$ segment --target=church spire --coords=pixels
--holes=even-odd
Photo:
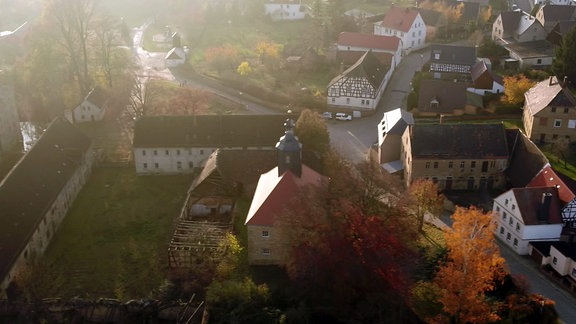
[[[282,176],[287,171],[291,171],[295,176],[300,177],[302,172],[301,157],[301,144],[298,139],[294,134],[294,130],[295,122],[289,117],[284,124],[286,130],[284,135],[279,140],[276,145],[278,162],[278,176]]]

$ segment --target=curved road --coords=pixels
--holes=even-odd
[[[400,107],[406,109],[406,98],[411,89],[411,81],[415,72],[421,69],[423,64],[429,60],[429,50],[415,52],[403,58],[393,75],[376,111],[373,115],[349,121],[339,121],[331,120],[327,122],[330,135],[331,145],[353,164],[367,159],[367,153],[371,145],[377,141],[377,125],[380,121],[384,112]],[[274,109],[256,99],[237,92],[228,90],[224,91],[221,87],[213,87],[186,77],[176,75],[166,68],[163,61],[164,53],[151,53],[143,50],[140,44],[143,30],[147,27],[147,24],[136,30],[134,38],[135,52],[140,61],[142,68],[142,83],[151,78],[158,78],[180,82],[184,82],[188,85],[208,90],[216,94],[245,105],[248,110],[255,113],[280,113],[278,109]],[[525,275],[531,283],[532,291],[543,295],[556,301],[556,308],[562,321],[566,323],[576,323],[576,299],[571,295],[546,279],[537,269],[535,264],[529,259],[518,256],[505,247],[501,247],[502,256],[506,258],[511,273]]]

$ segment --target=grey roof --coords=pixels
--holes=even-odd
[[[454,109],[464,109],[467,102],[467,96],[466,85],[463,83],[459,83],[434,79],[427,79],[421,81],[418,97],[418,110],[422,112],[449,113],[453,113]],[[432,100],[438,100],[438,105],[437,109],[432,108],[430,104]]]
[[[523,14],[522,11],[506,11],[500,13],[503,29],[505,35],[511,35],[518,27],[518,25]]]
[[[139,119],[135,122],[133,147],[138,148],[167,147],[244,147],[249,146],[274,147],[278,139],[284,132],[283,125],[288,115],[284,114],[254,115],[208,115],[186,116],[147,116]],[[296,120],[297,115],[289,115]]]
[[[508,154],[505,131],[503,124],[416,124],[412,126],[411,135],[411,146],[413,158],[452,159],[473,159],[506,158]]]
[[[534,116],[547,107],[551,105],[561,107],[576,107],[576,100],[568,90],[559,83],[555,77],[551,77],[547,79],[539,82],[525,93],[525,102],[524,109],[528,109],[533,117]]]
[[[563,5],[546,4],[539,9],[543,14],[545,21],[555,21],[570,20],[574,19],[574,15],[576,11],[576,7]]]
[[[382,83],[387,72],[388,68],[381,64],[379,60],[375,57],[372,51],[367,51],[357,62],[345,71],[340,75],[333,79],[330,83],[328,87],[332,86],[335,83],[339,80],[343,78],[364,78],[371,84],[374,89],[378,89]]]
[[[438,11],[430,9],[418,8],[418,10],[426,26],[434,26],[438,27],[443,22],[442,17],[442,13]]]
[[[535,144],[518,129],[507,129],[506,132],[507,136],[508,148],[510,155],[508,166],[505,172],[509,183],[512,187],[524,187],[550,162]]]
[[[513,43],[505,44],[504,46],[507,50],[512,52],[522,59],[551,57],[554,56],[554,52],[555,50],[553,44],[546,40],[538,40],[536,41],[525,42],[517,43]]]
[[[476,63],[476,48],[471,46],[450,45],[440,44],[433,44],[430,46],[431,56],[431,62],[443,63],[458,64],[469,65],[471,66]],[[435,59],[435,54],[440,54],[439,59]]]
[[[45,132],[31,149],[14,167],[0,184],[0,246],[0,279],[5,277],[18,256],[24,248],[49,209],[64,187],[82,163],[85,155],[91,147],[91,140],[63,118],[57,118],[49,126]]]
[[[100,87],[96,87],[91,89],[91,90],[86,97],[85,100],[101,108],[102,108],[108,99],[103,92],[103,91]]]

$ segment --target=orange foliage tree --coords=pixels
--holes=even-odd
[[[444,199],[443,195],[439,194],[438,186],[432,180],[419,179],[410,185],[408,189],[408,202],[409,206],[407,206],[417,218],[418,224],[417,228],[419,232],[422,232],[426,213],[436,214],[441,211]]]
[[[505,102],[516,105],[521,105],[524,101],[524,95],[529,89],[535,85],[535,83],[522,74],[515,76],[508,76],[504,77],[505,96],[501,99],[505,101]]]
[[[485,213],[473,207],[469,209],[458,207],[453,215],[453,228],[445,233],[446,245],[448,250],[447,261],[441,265],[433,281],[441,288],[440,299],[443,306],[443,310],[451,319],[451,323],[480,323],[498,320],[497,309],[487,301],[485,293],[493,290],[498,283],[502,281],[506,273],[504,266],[505,261],[500,255],[498,247],[495,242],[493,234],[495,226],[491,213]],[[446,318],[438,318],[442,320]]]

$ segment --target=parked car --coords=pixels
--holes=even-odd
[[[336,113],[335,118],[337,120],[347,121],[352,120],[352,116],[350,114],[342,113]]]
[[[324,119],[332,119],[333,117],[332,113],[330,112],[325,112],[321,114],[321,117]]]

